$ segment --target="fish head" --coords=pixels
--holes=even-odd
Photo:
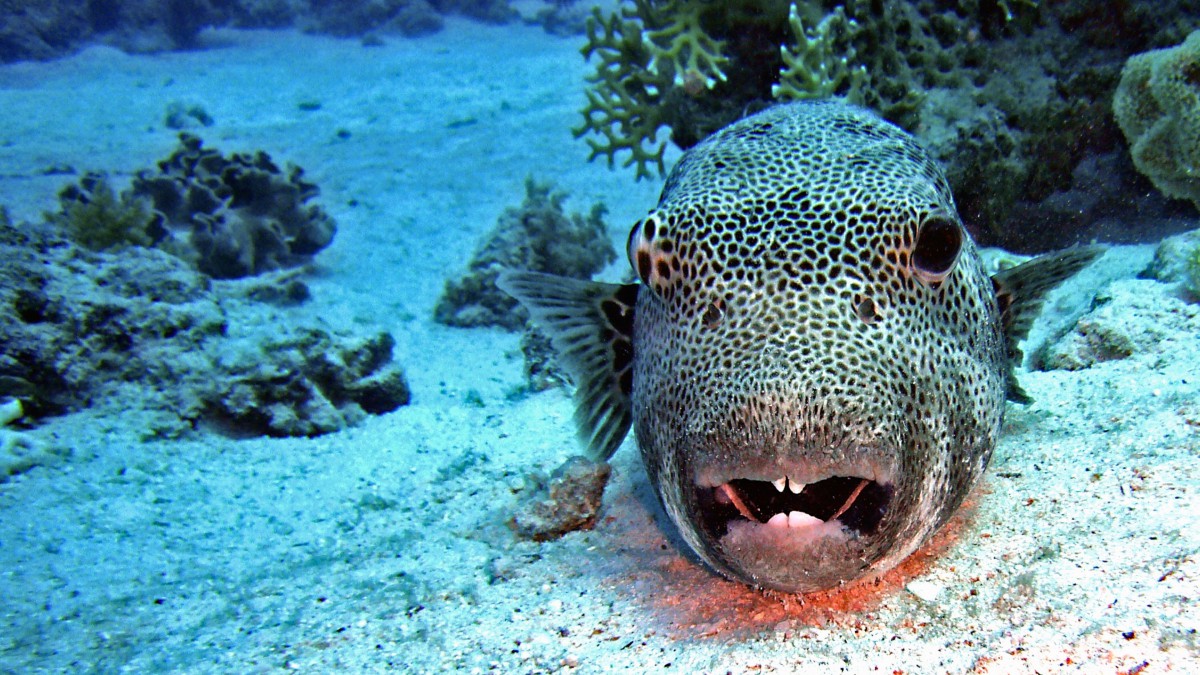
[[[801,112],[783,107],[734,124],[689,151],[671,174],[657,208],[632,228],[628,244],[630,262],[642,284],[635,311],[632,416],[640,451],[665,510],[693,551],[722,574],[757,586],[795,592],[822,590],[887,570],[909,555],[952,515],[984,470],[998,435],[1005,399],[1005,351],[994,288],[955,208],[948,184],[935,163],[909,135],[864,111],[846,106],[809,106]]]

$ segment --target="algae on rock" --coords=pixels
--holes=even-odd
[[[99,251],[126,246],[149,246],[152,242],[150,231],[153,219],[146,200],[134,197],[126,198],[119,197],[110,185],[106,175],[95,172],[90,172],[83,175],[78,183],[66,186],[59,194],[61,210],[58,214],[47,214],[48,219],[60,226],[69,238],[88,249]]]
[[[1113,100],[1113,112],[1128,142],[1135,165],[1160,191],[1173,198],[1188,199],[1200,209],[1200,30],[1196,30],[1179,46],[1137,54],[1128,58]]]

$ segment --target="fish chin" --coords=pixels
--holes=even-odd
[[[756,586],[788,592],[813,592],[831,588],[864,575],[870,567],[865,561],[866,549],[860,536],[836,521],[814,523],[797,528],[741,521],[730,523],[727,533],[717,542],[723,568],[734,577]]]

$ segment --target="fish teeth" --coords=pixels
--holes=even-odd
[[[777,480],[770,481],[777,491],[781,493],[785,490],[785,486],[793,494],[800,494],[802,490],[806,487],[806,484],[796,481],[785,475]]]
[[[819,519],[807,513],[799,511],[792,511],[788,513],[779,512],[772,516],[766,523],[768,526],[782,528],[804,528],[820,524],[824,522]]]
[[[808,527],[814,525],[821,524],[823,521],[809,514],[799,511],[791,511],[787,516],[788,527],[793,528],[797,528]]]

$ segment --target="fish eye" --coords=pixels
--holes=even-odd
[[[960,253],[963,242],[963,234],[958,224],[945,216],[934,214],[920,226],[912,253],[912,265],[918,277],[929,283],[936,283],[942,281],[952,269]]]

